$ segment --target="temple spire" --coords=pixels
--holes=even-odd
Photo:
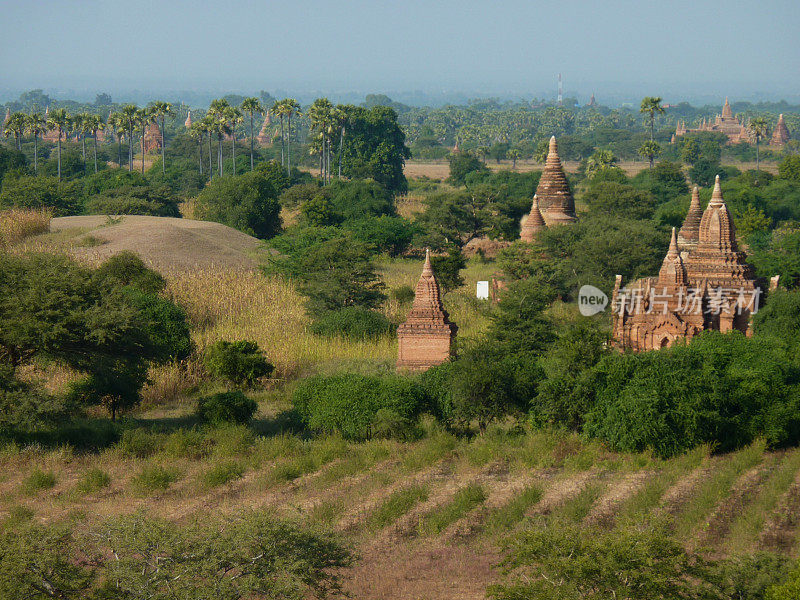
[[[719,174],[715,176],[715,182],[710,203],[709,202],[709,206],[713,206],[718,207],[724,205],[724,201],[721,189],[720,180]]]
[[[186,129],[190,129],[192,125],[191,112],[189,109],[188,113],[187,118],[185,121],[185,125]]]
[[[562,224],[569,224],[576,221],[574,200],[558,154],[558,148],[556,139],[553,135],[549,141],[548,153],[543,172],[536,191],[545,222],[549,225]]]
[[[678,233],[678,246],[681,251],[690,251],[696,247],[699,237],[699,230],[703,212],[701,205],[698,186],[693,187],[690,206],[685,219]]]

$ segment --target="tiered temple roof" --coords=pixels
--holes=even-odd
[[[538,197],[535,193],[531,210],[523,222],[521,229],[520,239],[528,243],[533,242],[539,232],[547,227],[544,219],[540,210]]]
[[[790,134],[785,122],[783,114],[780,115],[772,135],[771,141],[771,145],[778,146],[784,146],[791,138]]]
[[[717,115],[713,123],[704,118],[701,122],[698,128],[688,129],[686,127],[685,122],[678,122],[674,136],[676,138],[690,133],[707,132],[719,132],[724,134],[728,137],[729,143],[750,142],[749,134],[744,123],[741,123],[739,119],[733,115],[732,108],[726,96],[725,102],[722,108],[721,114]]]
[[[617,276],[614,292],[614,345],[621,349],[650,350],[672,345],[676,339],[688,339],[707,329],[726,331],[734,329],[750,335],[750,316],[756,309],[761,290],[756,283],[752,269],[737,246],[732,218],[725,204],[717,176],[711,201],[698,222],[699,196],[695,188],[689,212],[678,236],[673,228],[670,246],[657,278],[649,278],[635,282],[630,288],[621,288],[621,276]],[[691,246],[692,237],[696,239],[695,246]]]
[[[703,213],[700,201],[698,186],[695,186],[692,191],[692,197],[688,213],[680,230],[677,238],[678,246],[681,252],[688,252],[696,248],[699,238],[699,228]]]
[[[559,224],[571,224],[577,220],[574,201],[559,156],[555,135],[550,138],[548,154],[543,172],[536,191],[544,220],[548,226]]]
[[[427,251],[421,275],[416,287],[414,301],[407,320],[398,327],[398,341],[399,345],[397,369],[421,371],[442,363],[450,358],[453,341],[457,332],[457,326],[449,321],[449,315],[442,305],[440,288],[431,264],[429,251]]]

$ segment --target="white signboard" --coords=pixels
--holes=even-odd
[[[489,299],[489,281],[477,281],[477,299]]]

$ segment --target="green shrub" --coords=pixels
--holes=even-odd
[[[245,425],[249,423],[258,408],[257,403],[239,390],[219,393],[199,400],[196,414],[200,422],[217,426],[227,424],[238,424]]]
[[[385,315],[379,312],[359,307],[348,307],[334,311],[325,312],[311,325],[311,330],[314,334],[330,338],[339,336],[353,340],[376,339],[384,335],[391,334],[394,330],[394,326]]]
[[[646,353],[607,356],[599,362],[586,389],[595,390],[596,396],[586,417],[585,432],[607,440],[618,450],[637,452],[650,449],[659,456],[671,456],[708,442],[723,452],[746,446],[758,437],[763,437],[772,448],[796,444],[800,438],[800,408],[798,397],[798,371],[770,339],[748,338],[737,332],[725,334],[706,332],[688,344]]]
[[[395,424],[399,419],[411,424],[426,406],[426,397],[422,388],[414,381],[398,376],[363,376],[352,373],[332,376],[317,376],[301,381],[292,396],[293,404],[307,426],[312,429],[328,432],[338,432],[347,439],[362,440],[371,436],[389,416]]]
[[[111,481],[110,475],[104,471],[98,468],[93,468],[85,473],[77,486],[78,491],[84,494],[91,494],[109,486]]]
[[[199,460],[208,456],[212,452],[214,445],[214,441],[201,431],[181,429],[170,434],[167,438],[164,444],[164,454],[174,458],[185,458],[193,460]]]
[[[167,187],[135,186],[127,186],[119,188],[107,190],[91,198],[86,202],[85,209],[88,214],[111,215],[144,215],[177,218],[181,216],[176,199]]]
[[[159,436],[144,429],[126,429],[122,434],[116,448],[120,455],[127,458],[145,458],[150,456],[159,450],[161,445],[161,440]]]
[[[57,479],[54,473],[47,471],[43,471],[36,467],[22,482],[22,492],[27,495],[33,495],[43,490],[51,489],[55,486]]]
[[[396,301],[401,304],[407,304],[413,301],[415,294],[414,288],[408,285],[403,285],[390,291],[390,297]]]
[[[244,472],[244,468],[237,462],[233,461],[225,461],[212,467],[207,471],[201,474],[199,478],[202,485],[207,488],[217,487],[233,480],[241,478]]]
[[[242,341],[230,342],[222,340],[216,343],[209,348],[205,356],[205,366],[213,377],[227,380],[237,385],[245,385],[252,386],[261,378],[270,376],[275,367],[270,363],[259,349],[257,343],[250,341]]]
[[[149,465],[142,468],[143,469],[130,480],[134,490],[139,494],[144,495],[151,493],[168,489],[178,478],[177,470],[165,468],[159,465]]]

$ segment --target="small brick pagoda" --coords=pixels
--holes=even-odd
[[[160,150],[162,146],[163,141],[159,127],[156,122],[150,122],[144,133],[144,152],[149,153]]]
[[[270,111],[267,111],[265,117],[265,118],[259,133],[256,138],[259,145],[264,146],[270,145],[272,143],[272,139],[269,134],[268,129],[271,125],[271,120]]]
[[[411,310],[406,321],[399,326],[397,331],[399,347],[397,365],[398,370],[423,371],[447,361],[451,355],[452,344],[457,332],[457,326],[449,321],[449,316],[442,305],[440,289],[430,262],[430,254],[427,250],[424,265],[415,292],[415,296]]]
[[[544,219],[539,207],[539,199],[535,193],[533,200],[531,211],[523,221],[521,228],[520,238],[523,242],[530,243],[535,240],[539,232],[547,227]]]
[[[727,97],[726,97],[721,114],[716,116],[714,122],[708,121],[704,118],[699,127],[691,129],[686,128],[685,122],[679,122],[673,137],[673,141],[678,137],[688,134],[702,132],[719,132],[725,134],[728,138],[728,143],[733,144],[744,142],[750,142],[750,137],[746,127],[738,118],[733,115],[732,110]]]
[[[783,114],[781,114],[773,131],[770,144],[777,147],[783,147],[791,138],[790,134],[785,122]]]
[[[191,110],[189,110],[188,113],[187,118],[184,123],[185,127],[187,130],[191,129],[192,125]]]
[[[711,200],[699,221],[696,216],[700,206],[699,195],[695,189],[689,212],[679,235],[673,229],[671,242],[657,279],[647,278],[634,282],[630,288],[621,289],[622,277],[617,276],[612,303],[614,314],[613,334],[615,347],[621,350],[644,351],[670,346],[678,339],[689,339],[705,330],[729,331],[735,329],[747,335],[751,334],[750,316],[757,307],[761,292],[743,252],[738,251],[732,218],[725,204],[717,176]]]
[[[550,138],[548,154],[543,172],[536,191],[539,205],[545,223],[549,226],[560,224],[572,224],[577,220],[574,201],[568,182],[559,157],[555,135]]]

